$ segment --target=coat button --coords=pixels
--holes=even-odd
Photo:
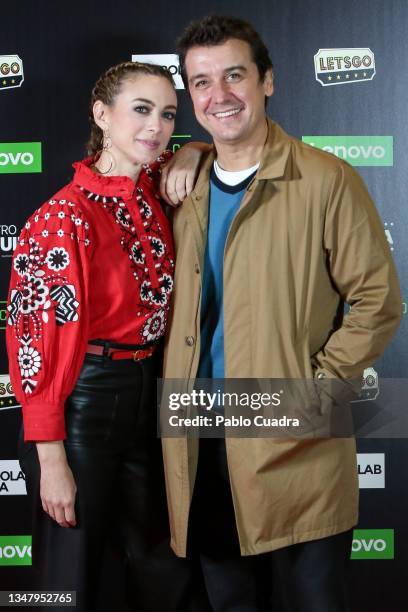
[[[193,346],[195,341],[193,336],[187,336],[185,339],[186,344],[191,347],[192,346]]]
[[[320,379],[325,379],[326,377],[325,373],[323,372],[319,372],[316,377],[317,379],[322,380]]]
[[[194,269],[194,270],[198,275],[200,272],[200,268],[198,264],[195,264]]]

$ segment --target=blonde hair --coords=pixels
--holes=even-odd
[[[167,79],[174,88],[173,78],[167,68],[159,65],[128,61],[113,66],[106,70],[98,79],[92,91],[90,105],[89,119],[91,127],[91,131],[89,139],[86,145],[87,154],[94,157],[102,149],[103,143],[103,131],[95,122],[93,114],[93,109],[94,103],[98,100],[109,106],[113,104],[117,95],[121,92],[121,87],[125,81],[140,74],[159,76]]]

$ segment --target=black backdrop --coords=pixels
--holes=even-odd
[[[20,416],[7,383],[7,360],[4,346],[5,306],[13,241],[29,213],[71,177],[71,162],[82,157],[88,130],[87,118],[89,93],[97,77],[108,66],[140,54],[174,53],[174,40],[190,20],[214,12],[238,16],[251,21],[267,43],[275,66],[275,93],[269,105],[269,114],[294,136],[393,136],[393,165],[367,165],[357,167],[377,204],[398,269],[403,295],[408,291],[406,226],[407,144],[408,42],[408,3],[404,0],[346,0],[336,3],[320,0],[230,0],[194,0],[140,2],[136,0],[28,1],[12,2],[1,0],[0,66],[5,56],[16,55],[23,61],[24,79],[21,87],[0,86],[0,458],[0,589],[23,588],[28,584],[30,568],[4,564],[12,561],[9,536],[31,534],[25,496],[15,494],[22,478],[12,461],[16,459],[16,441]],[[408,550],[407,510],[408,447],[405,438],[358,440],[362,482],[359,530],[392,530],[395,547],[393,554],[387,539],[386,553],[381,554],[384,531],[356,533],[355,556],[366,557],[352,561],[353,612],[405,611]],[[375,56],[376,74],[372,80],[323,86],[315,78],[314,55],[321,49],[369,48]],[[379,377],[404,378],[407,365],[407,320],[404,316],[398,335],[381,360],[373,365]],[[42,142],[42,172],[27,172],[28,166],[21,166],[25,172],[11,173],[12,165],[3,154],[12,151],[8,143],[27,143]],[[208,139],[194,121],[187,93],[180,90],[176,135],[171,146],[185,143],[187,134],[196,139]],[[113,603],[116,584],[109,589]],[[404,296],[403,312],[407,309]]]

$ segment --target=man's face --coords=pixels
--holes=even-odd
[[[197,120],[212,136],[215,144],[249,144],[256,139],[256,128],[263,124],[265,115],[264,98],[273,94],[273,84],[271,70],[266,73],[264,81],[260,81],[258,70],[252,59],[250,45],[244,41],[233,38],[222,44],[214,46],[194,46],[187,52],[185,63],[189,89]]]

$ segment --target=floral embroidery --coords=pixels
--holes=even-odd
[[[20,309],[23,314],[28,315],[32,312],[37,311],[42,306],[46,304],[49,291],[42,278],[37,274],[41,271],[36,271],[36,275],[32,275],[28,273],[24,276],[22,281],[19,284],[21,288],[22,298]]]
[[[56,271],[64,270],[70,264],[69,253],[62,247],[55,247],[48,251],[45,261],[49,269]]]
[[[150,297],[153,302],[158,306],[164,306],[167,302],[167,297],[164,291],[163,292],[161,288],[159,289],[153,289],[150,294]]]
[[[149,281],[143,281],[141,285],[140,293],[141,299],[145,301],[149,300],[151,291],[150,289],[150,285]]]
[[[19,254],[15,257],[13,265],[14,265],[14,269],[15,269],[19,276],[24,276],[24,275],[28,270],[29,263],[29,259],[27,255],[23,254]]]
[[[131,224],[130,221],[130,215],[126,209],[127,208],[119,208],[116,212],[116,218],[121,225],[126,228],[129,228]]]
[[[22,378],[28,378],[38,374],[41,368],[41,357],[39,352],[35,349],[26,345],[19,348],[18,356],[18,360],[20,368]]]
[[[161,239],[157,238],[152,238],[151,243],[152,250],[157,257],[161,257],[164,253],[165,252],[164,245]]]
[[[143,250],[139,241],[136,241],[132,247],[132,257],[134,261],[138,264],[143,264],[145,259],[145,255]]]
[[[140,204],[141,214],[142,218],[147,219],[151,217],[152,215],[152,210],[148,203],[144,200],[141,200]]]
[[[159,310],[147,320],[144,326],[142,334],[144,338],[147,342],[153,341],[159,338],[164,334],[166,322],[166,315],[163,310]]]
[[[171,236],[166,237],[160,222],[160,216],[155,210],[155,206],[159,206],[159,202],[153,204],[157,198],[153,189],[153,172],[149,166],[145,164],[135,193],[137,207],[129,205],[119,197],[108,196],[92,192],[81,186],[81,190],[85,193],[86,197],[104,208],[120,227],[120,244],[123,250],[127,253],[133,275],[138,284],[138,293],[137,316],[145,316],[147,321],[153,321],[152,317],[159,311],[164,318],[163,328],[160,335],[163,335],[173,284],[174,263],[172,253],[172,244],[167,244],[167,240],[171,240]],[[151,332],[147,334],[143,331],[151,327],[146,323],[140,334],[139,341],[145,342],[150,341]],[[161,164],[166,160],[163,156],[156,161]]]
[[[67,214],[62,210],[54,210],[54,205],[65,206],[74,206],[64,200],[51,200],[38,210],[34,218],[39,225],[28,222],[19,242],[20,246],[28,245],[28,253],[18,253],[14,259],[13,266],[18,275],[17,283],[10,293],[10,300],[7,307],[8,315],[7,324],[14,327],[15,335],[20,344],[17,356],[18,365],[21,373],[23,390],[26,394],[32,393],[37,383],[36,377],[41,373],[42,359],[40,351],[36,344],[42,337],[43,325],[48,323],[50,313],[55,313],[56,326],[61,326],[69,322],[78,321],[79,302],[76,298],[75,286],[69,283],[67,277],[59,274],[70,266],[70,257],[68,252],[63,246],[56,246],[47,250],[41,246],[41,240],[53,235],[57,238],[68,237],[89,245],[88,232],[83,226],[80,212],[76,215]],[[73,224],[77,229],[75,236],[71,230]]]
[[[170,275],[166,274],[165,273],[161,279],[161,283],[162,287],[166,293],[171,293],[171,292],[173,288],[173,279]]]

